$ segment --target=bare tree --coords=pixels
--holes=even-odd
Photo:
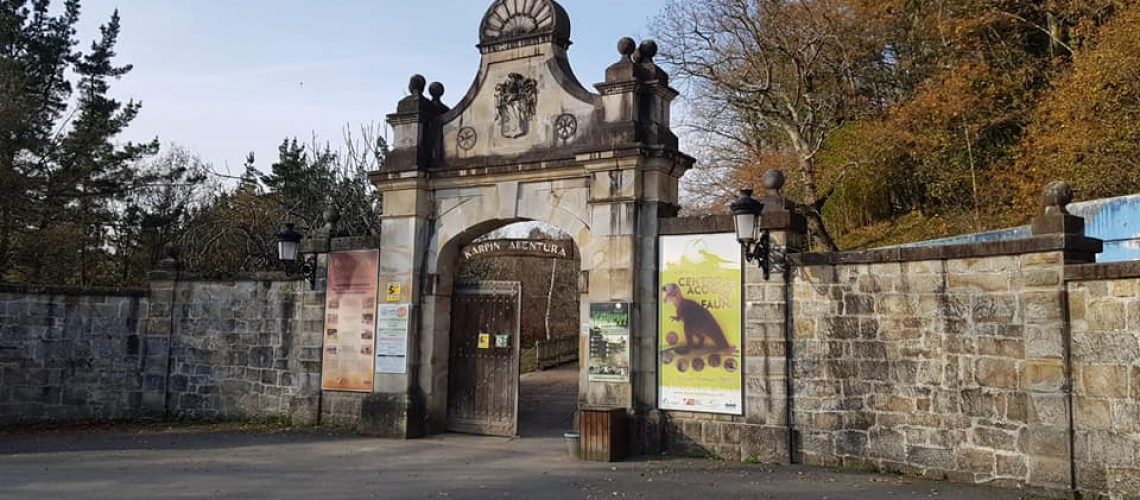
[[[869,27],[857,22],[855,1],[833,0],[675,0],[655,22],[655,29],[665,52],[659,58],[670,66],[687,90],[697,112],[693,128],[730,154],[721,155],[720,161],[737,161],[739,166],[766,149],[790,149],[796,160],[794,184],[799,191],[800,207],[809,220],[818,244],[830,250],[838,249],[824,224],[821,211],[834,189],[834,182],[825,185],[816,159],[829,134],[873,104],[867,93],[867,71],[882,63],[883,49]]]

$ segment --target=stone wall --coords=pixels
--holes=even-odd
[[[1067,489],[1070,483],[1062,288],[1063,254],[1059,252],[941,260],[840,265],[811,265],[798,269],[793,289],[795,420],[803,461],[807,464],[864,468],[1012,487],[1026,485],[1050,489]]]
[[[0,287],[0,424],[154,418],[213,420],[282,420],[304,425],[318,423],[320,392],[323,293],[309,292],[304,284],[275,275],[249,276],[242,280],[215,280],[184,276],[177,280],[159,273],[148,290],[80,290]],[[352,418],[331,413],[342,425],[353,426]]]
[[[890,249],[854,253],[793,255],[790,276],[776,272],[766,282],[751,264],[745,272],[745,416],[738,417],[669,412],[639,418],[646,426],[660,422],[667,450],[730,459],[853,468],[1031,490],[1053,496],[1078,491],[1090,498],[1133,498],[1140,494],[1140,264],[1090,264],[1099,242],[1061,234],[1047,234],[1018,241],[931,248]],[[786,391],[787,373],[793,382]]]
[[[135,416],[141,404],[142,384],[140,373],[145,350],[140,337],[149,304],[145,291],[125,290],[87,291],[14,287],[0,287],[0,425],[41,421],[120,419]]]
[[[1085,494],[1109,496],[1113,498],[1140,498],[1140,262],[1132,265],[1089,266],[1072,270],[1072,280],[1068,285],[1072,335],[1075,461],[1079,487]],[[1114,269],[1127,272],[1102,272]]]
[[[321,364],[321,329],[319,324],[305,329],[301,306],[303,284],[295,281],[282,281],[264,277],[260,279],[237,281],[179,280],[174,286],[174,304],[156,302],[149,335],[152,339],[168,333],[170,348],[169,378],[166,390],[166,414],[175,418],[237,420],[284,420],[302,423],[316,423],[319,403]],[[323,320],[323,313],[311,318],[318,323]],[[170,321],[170,310],[175,317]]]

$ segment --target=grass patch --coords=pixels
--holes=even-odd
[[[875,223],[838,234],[836,238],[838,246],[844,250],[861,250],[923,241],[998,229],[1016,227],[1026,222],[1008,216],[982,215],[979,222],[972,213],[927,216],[919,212],[913,212],[893,220]]]

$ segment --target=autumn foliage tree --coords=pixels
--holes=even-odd
[[[1086,198],[1131,193],[1137,189],[1134,146],[1137,46],[1139,42],[1134,0],[942,0],[923,2],[904,0],[692,0],[672,4],[656,24],[675,71],[686,81],[694,140],[730,185],[754,183],[765,168],[780,167],[791,173],[791,192],[809,216],[816,214],[817,245],[825,249],[828,231],[844,236],[870,225],[904,219],[956,221],[952,224],[918,224],[915,232],[893,240],[939,236],[941,231],[978,230],[1022,222],[1033,213],[1026,205],[1048,180],[1071,179]]]
[[[1140,191],[1140,31],[1140,4],[1123,7],[1100,31],[1098,37],[1083,45],[1069,72],[1061,76],[1042,100],[1030,125],[1027,138],[1021,146],[1014,170],[1023,180],[1017,192],[1020,205],[1027,205],[1036,197],[1031,186],[1061,178],[1070,181],[1082,198],[1098,198]]]
[[[697,108],[703,112],[703,130],[727,139],[754,159],[770,147],[785,152],[794,160],[803,212],[809,217],[818,242],[829,250],[837,248],[822,221],[822,211],[831,190],[818,166],[818,156],[831,132],[872,107],[873,70],[881,63],[880,48],[868,26],[861,24],[856,14],[839,1],[789,2],[778,0],[701,0],[672,3],[658,20],[658,30],[665,48],[662,58],[701,100]]]

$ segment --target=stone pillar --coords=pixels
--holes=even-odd
[[[407,374],[377,374],[373,394],[363,402],[361,432],[367,435],[389,438],[416,438],[424,435],[430,430],[442,430],[436,425],[429,425],[428,418],[433,415],[446,415],[446,407],[428,409],[428,402],[437,385],[432,379],[433,371],[423,365],[432,361],[436,341],[442,340],[433,335],[434,319],[437,313],[420,299],[432,297],[431,291],[424,288],[425,284],[433,285],[425,274],[425,263],[429,249],[433,248],[428,240],[430,234],[431,192],[424,188],[422,173],[408,172],[406,180],[386,183],[383,193],[383,212],[381,224],[379,278],[382,300],[388,285],[398,285],[400,289],[400,303],[412,305],[411,322],[408,335]]]
[[[792,347],[793,328],[788,309],[792,300],[790,262],[787,255],[803,251],[807,240],[806,221],[803,216],[793,211],[794,204],[783,197],[781,192],[786,180],[782,171],[770,170],[762,176],[765,192],[760,201],[764,204],[760,228],[769,231],[772,240],[774,267],[766,280],[758,263],[745,263],[744,281],[745,323],[745,418],[747,425],[741,432],[741,459],[774,463],[787,463],[793,459],[792,439],[795,434],[789,415],[794,409],[794,396],[788,391],[791,368],[788,355]]]
[[[588,289],[581,303],[583,321],[588,322],[590,304],[619,302],[633,305],[631,321],[631,345],[631,358],[632,370],[630,383],[590,382],[584,370],[579,398],[581,404],[633,408],[633,396],[631,384],[643,376],[643,367],[633,363],[646,329],[640,307],[646,306],[637,295],[638,277],[641,271],[637,249],[641,204],[637,202],[638,182],[637,157],[621,160],[596,162],[588,167],[592,177],[588,209],[592,221],[590,240],[582,249],[582,268],[588,270]],[[655,234],[655,227],[647,227],[646,232]],[[588,345],[588,335],[583,335],[583,345]],[[584,331],[588,332],[588,323],[584,323]]]
[[[445,88],[435,82],[430,86],[431,101],[423,96],[427,79],[415,74],[409,84],[409,96],[399,102],[397,112],[386,117],[394,132],[393,149],[380,171],[374,174],[374,181],[381,190],[383,205],[381,227],[379,283],[383,293],[389,285],[399,285],[401,292],[400,303],[412,305],[412,319],[409,327],[407,374],[377,374],[373,394],[363,402],[360,429],[363,434],[389,438],[415,438],[432,431],[441,431],[446,413],[446,398],[436,398],[444,406],[428,407],[435,390],[446,391],[446,379],[440,380],[432,374],[447,372],[428,369],[423,363],[431,363],[441,341],[445,350],[447,339],[433,335],[435,307],[440,301],[434,297],[434,281],[426,276],[425,266],[429,251],[436,249],[430,240],[431,230],[432,196],[425,172],[440,155],[441,139],[438,117],[449,109],[440,102]]]
[[[394,138],[391,151],[386,158],[382,172],[392,172],[425,170],[439,154],[440,136],[438,118],[446,109],[439,100],[443,92],[443,86],[434,82],[431,90],[434,100],[427,99],[424,95],[426,80],[422,75],[414,75],[409,82],[410,95],[399,102],[396,113],[388,115],[387,120],[393,131]]]
[[[176,288],[179,272],[176,247],[169,245],[164,250],[165,256],[156,266],[149,276],[150,293],[145,333],[141,343],[142,364],[141,374],[142,380],[141,415],[150,418],[166,418],[168,408],[167,402],[170,356],[178,312],[175,307],[177,295]]]
[[[670,127],[672,101],[680,94],[669,86],[669,75],[653,62],[658,50],[658,44],[652,40],[645,40],[639,46],[632,38],[622,38],[617,45],[621,56],[619,61],[607,68],[605,82],[594,85],[602,96],[604,122],[608,127],[607,134],[613,146],[619,147],[637,144],[673,151],[678,149],[678,140]]]
[[[656,337],[657,333],[657,252],[660,217],[676,215],[679,177],[694,163],[692,158],[676,153],[676,138],[669,130],[669,107],[677,92],[668,86],[668,75],[652,61],[658,50],[655,42],[647,40],[639,46],[629,37],[618,42],[620,60],[607,69],[605,82],[595,85],[602,95],[602,111],[609,141],[617,148],[644,147],[661,153],[645,155],[640,152],[623,157],[592,157],[586,167],[591,176],[589,206],[591,218],[591,240],[583,252],[583,269],[589,269],[589,292],[583,299],[583,320],[588,320],[589,303],[624,302],[633,303],[631,333],[631,384],[590,383],[584,372],[580,397],[582,404],[622,406],[641,414],[655,410],[657,397]]]
[[[1029,404],[1025,451],[1027,455],[1028,484],[1033,487],[1061,490],[1072,488],[1075,483],[1071,465],[1073,461],[1072,422],[1073,396],[1072,342],[1068,314],[1068,293],[1064,281],[1065,265],[1094,262],[1102,247],[1101,242],[1084,237],[1084,219],[1069,214],[1066,207],[1073,199],[1073,191],[1067,183],[1055,182],[1046,187],[1042,197],[1044,213],[1031,221],[1034,240],[1057,240],[1054,251],[1022,254],[1020,258],[1020,294],[1025,332],[1025,359],[1021,366],[1022,387],[1028,392]]]

